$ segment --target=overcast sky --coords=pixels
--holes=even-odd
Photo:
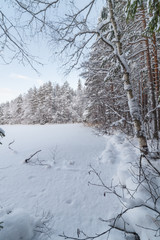
[[[26,93],[30,88],[35,86],[38,87],[44,83],[49,81],[58,83],[61,85],[67,80],[73,88],[76,88],[79,77],[79,72],[75,71],[71,72],[68,76],[64,76],[64,69],[60,68],[61,63],[55,60],[58,59],[52,57],[51,52],[47,47],[47,43],[42,40],[34,42],[32,40],[30,51],[34,53],[34,55],[39,56],[40,60],[45,65],[41,66],[35,66],[39,72],[39,74],[34,71],[31,67],[27,66],[23,66],[23,65],[15,61],[8,65],[0,63],[1,80],[0,81],[0,103],[4,102],[9,101],[15,98],[20,94]],[[95,11],[94,16],[94,19],[96,22],[99,14],[100,7],[99,9]],[[79,4],[86,3],[86,0],[81,0],[81,2],[78,1]],[[2,5],[5,4],[2,0]],[[102,0],[101,3],[104,2],[104,0]],[[95,14],[97,14],[97,17],[95,17]],[[11,11],[11,7],[10,9],[9,11]]]

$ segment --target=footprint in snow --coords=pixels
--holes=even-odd
[[[65,202],[68,204],[72,204],[72,200],[70,199],[69,199]]]
[[[28,179],[32,179],[36,177],[34,176],[29,176]]]

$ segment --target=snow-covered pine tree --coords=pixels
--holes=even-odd
[[[5,104],[3,102],[0,106],[0,122],[1,126],[3,124],[5,124],[4,113],[4,108]]]
[[[46,122],[47,123],[52,123],[53,113],[54,115],[53,109],[54,99],[53,90],[53,86],[51,82],[50,81],[44,85],[45,89],[45,94],[44,107],[43,105],[45,114]]]
[[[56,112],[55,114],[56,122],[61,123],[72,122],[72,110],[71,106],[72,98],[74,93],[72,89],[70,87],[67,81],[58,89],[58,90],[56,96],[55,103],[56,101]],[[56,87],[58,88],[58,86]]]
[[[1,111],[0,122],[2,124],[34,124],[57,123],[78,122],[83,121],[78,114],[82,114],[82,107],[78,104],[82,103],[81,98],[82,94],[80,94],[80,89],[76,93],[69,85],[66,81],[61,87],[57,84],[53,86],[51,82],[48,82],[43,85],[37,89],[36,87],[29,89],[28,93],[21,95],[17,98],[13,100],[9,103],[9,102],[0,105],[0,113]]]
[[[85,95],[85,91],[84,86],[83,88],[80,78],[78,81],[77,91],[76,89],[74,96],[73,94],[72,105],[71,103],[72,109],[72,115],[74,119],[75,122],[82,122],[83,120],[83,115],[85,107],[86,102]]]
[[[106,45],[105,41],[99,40],[93,45],[92,50],[87,61],[82,65],[83,69],[82,75],[86,80],[86,96],[88,100],[87,108],[85,114],[86,119],[91,123],[95,124],[94,119],[99,119],[96,124],[100,124],[102,129],[109,129],[110,127],[119,128],[128,133],[132,133],[132,126],[129,111],[126,95],[124,89],[123,82],[121,81],[122,77],[121,66],[111,47]],[[112,26],[110,21],[108,20],[108,22],[103,29],[103,33],[105,38],[110,41],[114,41],[115,38]],[[119,6],[117,3],[115,12],[119,18],[122,22],[121,24],[125,27],[125,22],[123,10],[123,4],[119,2]],[[99,18],[99,24],[108,19],[108,9],[106,7],[102,9],[101,18]],[[91,114],[96,113],[96,117]],[[95,107],[99,104],[99,108]],[[101,109],[101,111],[97,111]]]
[[[83,76],[85,80],[85,84],[86,88],[85,95],[87,105],[84,114],[84,119],[85,121],[103,129],[105,129],[107,122],[110,118],[109,114],[106,118],[106,101],[108,93],[104,79],[106,74],[106,68],[103,68],[104,64],[103,59],[106,55],[105,53],[106,51],[102,42],[98,44],[94,44],[94,45],[88,59],[88,61],[85,61],[82,65],[83,71],[84,72],[80,75]]]
[[[7,101],[6,103],[1,105],[2,107],[3,114],[2,115],[2,120],[3,124],[10,124],[10,122],[12,118],[10,111],[10,103]]]
[[[24,113],[23,104],[23,100],[22,95],[19,95],[17,98],[11,101],[10,105],[9,109],[10,107],[10,115],[12,116],[10,120],[10,124],[21,124],[23,115]]]
[[[34,124],[39,123],[39,121],[37,113],[38,105],[37,93],[37,89],[35,86],[33,89],[29,89],[28,93],[24,95],[24,110],[23,119],[22,123],[25,124]]]

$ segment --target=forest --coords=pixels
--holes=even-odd
[[[77,90],[73,90],[66,81],[61,87],[57,84],[53,84],[49,82],[43,85],[37,89],[36,87],[29,89],[27,93],[19,96],[15,99],[10,102],[5,103],[0,105],[0,125],[9,124],[40,124],[53,123],[51,124],[58,123],[75,123],[82,122],[82,117],[84,109],[85,100],[84,95],[84,90],[79,79]]]

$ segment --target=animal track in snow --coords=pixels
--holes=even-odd
[[[34,176],[29,176],[28,179],[32,179],[36,177]]]
[[[72,204],[72,200],[70,199],[69,199],[65,202],[68,204]]]

